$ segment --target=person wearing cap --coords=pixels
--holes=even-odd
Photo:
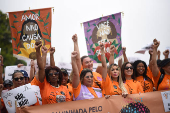
[[[160,65],[161,69],[159,70],[157,63],[156,57],[157,55],[157,48],[159,47],[160,43],[160,42],[155,39],[152,41],[154,42],[153,47],[153,55],[152,60],[153,62],[152,71],[154,78],[155,84],[158,91],[161,90],[169,90],[170,88],[170,58],[167,58],[161,61],[159,65]]]
[[[3,82],[4,89],[2,90],[11,90],[13,85],[13,82],[10,80],[8,79]]]
[[[23,73],[25,80],[25,84],[26,84],[30,83],[28,73],[24,70],[19,70]]]

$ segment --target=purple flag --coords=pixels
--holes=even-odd
[[[115,45],[116,48],[114,54],[114,58],[117,58],[123,54],[122,52],[121,35],[121,13],[118,13],[110,15],[103,17],[102,17],[86,22],[83,23],[84,27],[84,30],[87,47],[88,52],[88,56],[92,59],[94,63],[101,63],[101,60],[100,43],[104,43],[105,47],[105,52],[106,60],[108,63],[110,56],[110,45]]]

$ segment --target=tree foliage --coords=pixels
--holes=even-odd
[[[26,65],[26,62],[21,60],[16,59],[18,58],[13,57],[13,53],[12,44],[11,35],[9,21],[8,17],[6,20],[6,14],[3,14],[1,10],[0,12],[0,41],[1,55],[3,56],[4,60],[4,67],[13,65],[17,65],[17,64],[21,63],[25,65]]]

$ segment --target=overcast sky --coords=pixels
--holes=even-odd
[[[73,43],[71,38],[73,34],[78,33],[78,41],[80,49],[80,56],[87,55],[87,51],[85,39],[83,26],[81,27],[80,23],[84,22],[104,16],[124,11],[124,17],[122,17],[122,45],[127,48],[127,56],[139,57],[148,63],[149,57],[148,51],[144,54],[135,54],[135,52],[148,43],[152,42],[154,38],[158,39],[161,43],[159,48],[161,51],[161,59],[165,58],[162,53],[163,53],[167,46],[170,46],[170,4],[170,0],[0,0],[0,10],[5,13],[8,12],[18,11],[31,9],[37,9],[41,8],[54,7],[54,13],[52,16],[52,46],[56,47],[55,58],[55,62],[63,62],[70,63],[71,59],[71,53],[73,50]]]

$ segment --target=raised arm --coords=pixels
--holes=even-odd
[[[107,67],[105,55],[104,48],[104,44],[102,42],[100,45],[101,55],[102,69],[102,76],[103,80],[105,80],[107,75]]]
[[[153,76],[157,77],[156,76],[158,75],[159,71],[157,64],[157,57],[156,59],[157,55],[157,49],[160,43],[160,42],[155,39],[152,41],[154,42],[153,49],[152,62],[153,66],[152,64],[152,70]]]
[[[48,50],[45,46],[42,46],[41,51],[42,49],[42,60],[44,65],[43,65],[45,69],[46,63],[46,58]]]
[[[124,62],[128,62],[128,60],[126,54],[126,47],[122,47],[124,59]]]
[[[112,45],[110,47],[110,52],[109,65],[114,64],[114,55],[115,47],[116,46]]]
[[[50,50],[50,66],[55,66],[54,56],[55,48],[56,47],[51,47]]]
[[[165,57],[165,59],[167,59],[169,54],[169,50],[168,49],[164,51],[163,54]]]
[[[31,59],[30,66],[31,64],[30,71],[30,77],[29,82],[31,82],[35,75],[35,64],[33,59]]]
[[[3,88],[3,84],[0,84],[0,96],[2,99],[1,95]],[[3,108],[2,103],[2,101],[0,101],[0,110]]]
[[[40,82],[43,82],[45,77],[45,71],[43,62],[40,51],[40,47],[42,46],[42,42],[41,41],[37,41],[35,44],[36,54],[37,60],[37,64],[39,68],[38,74],[38,78]]]
[[[149,62],[149,67],[151,71],[152,69],[152,65],[153,65],[152,61],[153,63],[152,58],[153,52],[153,48],[149,50],[150,57]]]
[[[78,43],[78,39],[77,34],[76,34],[72,36],[72,39],[74,43],[74,51],[76,51],[77,52],[76,61],[79,72],[81,68],[81,61],[79,49]]]
[[[75,51],[71,53],[71,59],[72,63],[71,61],[72,65],[73,75],[72,81],[72,84],[73,88],[77,88],[80,81],[79,72],[76,62],[77,52]]]
[[[158,50],[157,53],[158,58],[160,61],[160,50]]]
[[[4,56],[0,55],[0,84],[3,84],[3,80],[2,76],[3,70],[3,57]]]

